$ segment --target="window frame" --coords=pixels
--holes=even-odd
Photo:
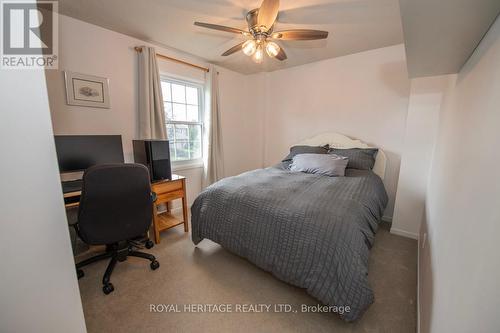
[[[199,167],[203,166],[204,140],[205,126],[204,122],[205,100],[204,85],[198,82],[192,80],[165,75],[160,75],[160,81],[172,84],[179,84],[187,87],[196,88],[198,91],[198,117],[199,121],[184,121],[168,120],[165,115],[165,130],[167,131],[167,124],[180,125],[197,125],[201,127],[201,146],[200,144],[201,152],[201,158],[176,161],[171,160],[171,165],[174,170],[184,169]],[[168,102],[163,96],[163,103],[171,103],[173,109],[173,96],[171,90],[171,95],[172,101]],[[183,103],[187,106],[193,104]],[[168,138],[169,142],[170,138]]]

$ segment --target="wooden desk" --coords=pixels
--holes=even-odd
[[[168,180],[152,183],[152,191],[157,194],[157,199],[153,206],[153,227],[155,243],[160,243],[160,232],[167,229],[174,227],[181,224],[184,224],[184,231],[188,232],[189,228],[188,224],[186,188],[185,177],[176,175],[172,175],[172,180]],[[182,221],[173,216],[170,210],[168,203],[176,199],[182,199],[183,219]],[[166,204],[167,208],[165,212],[158,213],[157,206],[161,204]]]
[[[152,191],[156,193],[157,199],[153,206],[153,220],[152,227],[154,234],[155,243],[160,243],[160,232],[184,223],[184,231],[188,232],[189,228],[188,223],[187,201],[186,190],[185,177],[173,174],[172,176],[172,180],[159,181],[151,184]],[[183,219],[182,221],[173,216],[170,210],[168,203],[176,199],[182,199]],[[79,205],[78,197],[81,195],[81,191],[76,191],[63,194],[65,199],[73,198],[77,199],[73,202],[65,204],[65,208],[75,207]],[[167,208],[167,211],[158,213],[157,205],[166,204]]]
[[[68,198],[76,198],[80,196],[81,195],[81,191],[74,191],[76,192],[72,192],[64,193],[63,196],[65,199]],[[76,207],[79,205],[79,197],[75,202],[67,203],[65,203],[65,207],[67,208]]]

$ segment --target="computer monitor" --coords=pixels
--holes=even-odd
[[[121,135],[55,135],[55,142],[59,167],[61,173],[82,171],[96,164],[113,163],[124,163],[124,158],[122,144]]]

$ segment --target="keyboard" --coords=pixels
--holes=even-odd
[[[62,185],[63,193],[68,193],[72,192],[81,191],[83,182],[84,181],[80,179],[78,180],[66,181],[62,182]]]

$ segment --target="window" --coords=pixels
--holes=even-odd
[[[194,83],[168,78],[162,78],[161,82],[162,92],[164,103],[167,132],[168,138],[170,142],[170,148],[171,160],[174,162],[196,162],[201,161],[202,155],[203,114],[203,86]]]

